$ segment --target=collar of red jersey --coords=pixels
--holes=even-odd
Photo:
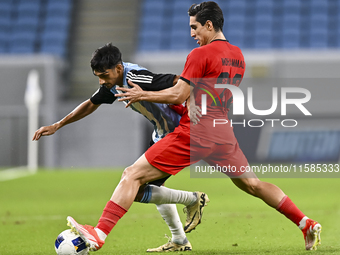
[[[229,42],[229,40],[223,39],[216,39],[210,42],[219,41],[224,41]]]

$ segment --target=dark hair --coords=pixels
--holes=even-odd
[[[120,51],[117,47],[112,45],[112,43],[108,43],[102,47],[99,48],[93,53],[92,58],[90,62],[91,64],[92,71],[98,71],[103,72],[107,70],[107,69],[111,69],[115,67],[117,64],[121,64],[122,62],[122,55]]]
[[[224,21],[223,13],[221,9],[218,5],[218,4],[212,1],[207,1],[209,2],[203,2],[199,4],[194,4],[189,8],[188,12],[189,16],[196,16],[196,21],[197,21],[203,26],[204,26],[208,19],[212,22],[214,29],[216,32],[221,31],[223,31],[223,27]]]

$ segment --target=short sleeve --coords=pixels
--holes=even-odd
[[[127,80],[131,80],[134,83],[138,84],[143,90],[148,91],[157,91],[161,90],[166,89],[173,86],[173,82],[176,75],[172,74],[156,74],[151,72],[147,70],[132,70],[127,73],[126,78]]]
[[[92,103],[97,105],[100,104],[112,104],[116,99],[116,98],[112,92],[104,86],[100,86],[100,88],[94,93],[90,99]]]
[[[200,78],[204,77],[204,76],[206,61],[205,57],[200,54],[198,50],[199,48],[192,50],[191,52],[188,56],[182,73],[180,77],[183,80],[189,84],[191,85],[190,80],[194,78]]]

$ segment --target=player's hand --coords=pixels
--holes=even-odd
[[[189,107],[188,108],[188,115],[191,121],[192,123],[193,121],[193,125],[195,125],[201,120],[198,118],[202,117],[201,110],[199,106],[194,105]]]
[[[36,141],[40,139],[42,135],[43,136],[47,136],[52,135],[57,131],[57,127],[56,124],[55,124],[48,126],[44,126],[38,129],[35,133],[32,139],[32,141]]]
[[[128,80],[128,83],[131,87],[132,88],[116,87],[116,89],[126,93],[122,94],[115,94],[116,97],[122,97],[117,100],[120,101],[124,101],[128,100],[129,101],[126,106],[126,108],[130,106],[131,104],[136,102],[141,101],[141,96],[142,98],[143,91],[140,87],[140,86],[134,83],[130,80]]]

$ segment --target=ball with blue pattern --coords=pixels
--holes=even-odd
[[[89,249],[86,245],[85,241],[78,235],[74,233],[69,229],[68,229],[59,234],[56,240],[55,241],[55,249],[57,254],[60,255],[85,255],[89,254]]]

